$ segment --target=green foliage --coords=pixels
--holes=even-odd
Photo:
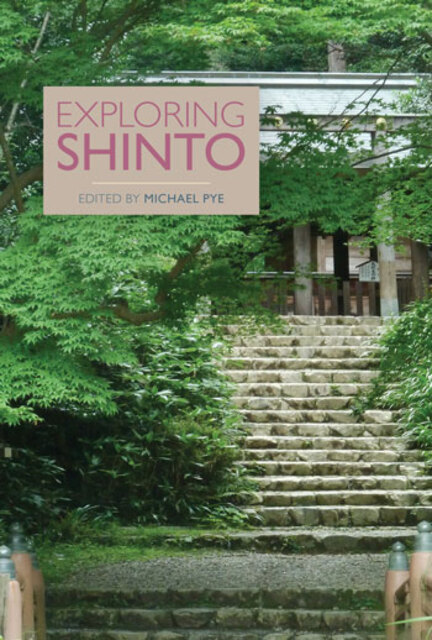
[[[119,414],[113,419],[100,422],[91,437],[84,435],[82,442],[84,460],[82,472],[81,490],[85,501],[90,501],[96,492],[98,503],[104,510],[111,510],[122,519],[133,519],[138,522],[190,520],[218,514],[220,509],[238,501],[240,492],[247,487],[244,477],[234,463],[239,457],[239,418],[230,403],[230,386],[216,368],[222,345],[198,330],[181,328],[167,329],[156,328],[149,330],[138,354],[140,364],[121,372],[116,386],[119,390]],[[240,517],[233,510],[232,519]],[[223,515],[230,519],[229,509]],[[91,434],[91,426],[83,431]]]
[[[370,177],[358,174],[352,166],[353,158],[358,152],[355,132],[355,128],[340,131],[336,135],[324,130],[316,121],[300,113],[288,116],[288,126],[298,129],[288,133],[280,133],[277,145],[266,148],[266,159],[261,168],[261,203],[260,228],[266,224],[277,223],[280,229],[308,222],[316,222],[324,233],[332,233],[341,226],[355,235],[367,231],[372,212],[375,208],[376,187]],[[272,121],[271,109],[267,120]]]
[[[401,424],[411,441],[430,452],[432,445],[432,297],[412,304],[406,312],[389,325],[382,338],[382,350],[380,373],[372,393],[368,400],[368,406],[377,406],[401,411]]]
[[[127,531],[116,528],[116,543],[107,543],[98,539],[98,527],[93,526],[82,527],[80,535],[73,539],[63,540],[53,539],[49,535],[37,537],[36,545],[38,560],[48,584],[65,583],[71,575],[77,575],[91,568],[103,565],[107,566],[123,562],[137,561],[142,562],[158,558],[204,555],[209,555],[209,549],[200,548],[199,542],[195,548],[194,544],[169,544],[173,539],[178,537],[180,541],[183,536],[187,539],[191,539],[188,534],[197,536],[197,531],[184,529],[178,534],[173,527],[168,534],[163,527],[153,527],[155,536],[163,538],[155,541],[153,536],[146,536],[146,528],[137,529],[136,533],[143,538],[142,543],[137,543],[135,538],[130,539]]]
[[[129,67],[139,70],[146,69],[157,71],[164,69],[224,69],[260,71],[327,71],[327,41],[333,40],[343,44],[346,51],[349,71],[380,72],[391,68],[398,71],[424,71],[430,68],[430,47],[426,38],[430,23],[430,8],[418,0],[381,1],[373,0],[304,1],[286,0],[225,0],[218,2],[201,0],[163,9],[154,21],[139,28],[129,36]]]
[[[59,516],[69,535],[96,511],[133,521],[198,519],[241,521],[234,502],[246,485],[236,470],[238,427],[228,401],[229,391],[210,357],[211,339],[191,331],[191,317],[210,308],[220,313],[253,314],[259,306],[261,292],[257,280],[243,280],[247,271],[264,269],[268,258],[281,261],[287,230],[295,224],[311,221],[325,233],[339,228],[368,235],[373,243],[395,234],[430,241],[430,125],[425,118],[405,132],[414,153],[360,176],[354,168],[367,154],[356,146],[354,127],[332,135],[298,114],[291,114],[299,126],[295,135],[282,134],[279,147],[269,151],[261,173],[262,216],[43,217],[39,182],[24,188],[26,211],[18,216],[12,203],[5,208],[0,219],[0,423],[4,425],[4,438],[20,450],[20,456],[7,467],[0,465],[11,501],[6,510],[27,518],[29,528],[45,522],[45,514]],[[343,42],[351,71],[424,70],[430,65],[429,7],[418,1],[339,0],[335,2],[257,0],[209,2],[93,0],[54,3],[47,0],[0,0],[1,124],[6,127],[14,104],[20,105],[8,139],[18,175],[42,161],[42,86],[117,84],[122,70],[136,68],[141,74],[166,68],[231,68],[261,70],[325,70],[327,40]],[[426,88],[414,109],[422,113],[430,102],[430,91]],[[0,168],[0,188],[11,182],[3,161]],[[377,199],[392,191],[391,206],[376,207]],[[36,490],[32,481],[32,466],[42,481]],[[75,511],[65,516],[64,498]],[[66,489],[59,493],[58,480],[63,479]],[[38,52],[30,53],[41,35]],[[22,478],[21,499],[16,477]],[[40,32],[50,10],[45,32]]]
[[[135,341],[134,360],[121,366],[103,367],[104,379],[108,380],[116,399],[117,413],[107,418],[103,411],[88,411],[84,403],[77,402],[74,409],[57,404],[41,412],[41,424],[36,429],[31,425],[4,429],[4,437],[11,445],[23,448],[24,458],[18,457],[15,466],[3,467],[6,485],[11,487],[11,495],[5,507],[4,517],[17,515],[31,527],[40,522],[40,516],[56,517],[58,536],[74,536],[89,517],[112,517],[126,523],[202,521],[214,525],[243,523],[245,519],[236,506],[252,486],[236,463],[240,456],[241,431],[239,417],[229,401],[232,388],[217,367],[225,347],[201,326],[149,326]],[[30,460],[38,460],[38,467],[48,478],[34,484]],[[61,479],[64,484],[62,491],[57,490],[56,483]]]
[[[186,522],[195,520],[208,521],[215,525],[216,521],[243,522],[238,509],[230,509],[230,505],[238,503],[241,497],[239,493],[247,486],[233,464],[239,459],[239,450],[235,444],[238,433],[201,421],[183,418],[157,427],[147,427],[146,431],[142,425],[127,429],[123,423],[121,432],[107,431],[94,442],[86,441],[86,460],[83,465],[86,470],[86,477],[81,490],[90,496],[97,494],[99,508],[113,512],[124,522]]]
[[[130,366],[137,363],[136,349],[147,332],[144,324],[136,325],[116,316],[115,311],[119,304],[127,305],[135,313],[154,313],[159,307],[155,300],[158,294],[164,297],[163,313],[168,320],[184,318],[194,311],[202,296],[208,295],[215,301],[227,302],[231,296],[236,305],[248,285],[238,286],[237,272],[232,272],[224,257],[219,261],[203,254],[181,272],[173,284],[167,276],[174,263],[205,239],[219,251],[232,252],[244,236],[229,217],[107,217],[85,218],[44,217],[41,213],[41,201],[35,197],[18,221],[18,239],[0,254],[0,309],[5,319],[1,338],[0,363],[3,373],[0,383],[0,421],[9,424],[40,420],[40,409],[59,405],[72,411],[78,405],[90,411],[110,415],[116,412],[115,392],[103,373],[103,366]]]
[[[40,531],[46,530],[52,522],[57,520],[67,507],[68,503],[64,489],[60,486],[63,479],[63,470],[58,466],[53,458],[47,455],[42,455],[35,449],[25,445],[14,448],[13,459],[0,457],[0,484],[2,488],[2,496],[0,506],[0,537],[6,535],[6,525],[14,521],[25,522],[29,530]]]

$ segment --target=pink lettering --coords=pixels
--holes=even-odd
[[[74,140],[78,140],[76,134],[71,133],[67,133],[61,135],[58,140],[58,145],[59,149],[68,155],[72,158],[71,164],[65,164],[57,161],[58,168],[62,170],[69,171],[74,170],[78,165],[78,156],[76,152],[68,148],[63,142],[68,139]]]
[[[173,137],[186,140],[186,154],[187,170],[189,171],[193,169],[193,139],[201,139],[206,136],[203,134],[196,134],[190,133],[188,134],[175,134]]]
[[[134,111],[134,116],[135,120],[140,126],[147,127],[152,127],[159,123],[161,118],[161,111],[159,107],[156,103],[148,101],[140,102],[136,107]],[[154,121],[149,123],[143,122],[139,117],[139,110],[146,105],[151,105],[156,111],[156,117]]]
[[[76,122],[74,126],[77,127],[80,125],[83,120],[88,118],[93,124],[94,126],[99,127],[98,123],[94,120],[90,114],[91,111],[95,108],[99,101],[95,101],[90,107],[87,111],[80,103],[76,102],[75,103],[79,109],[83,112],[83,116]]]
[[[221,111],[221,118],[224,123],[228,126],[233,127],[240,127],[244,126],[244,115],[237,115],[236,118],[239,124],[234,124],[233,122],[226,119],[225,111],[232,105],[237,105],[244,106],[244,103],[236,101],[232,101],[224,104]]]
[[[105,119],[107,116],[111,116],[115,114],[117,111],[117,105],[115,102],[109,101],[104,101],[102,102],[101,113],[101,126],[104,127],[105,125]],[[111,110],[109,110],[110,105],[111,106]]]
[[[72,104],[70,101],[60,101],[58,102],[57,103],[57,123],[58,127],[70,127],[73,125],[69,124],[62,124],[61,122],[61,118],[65,116],[70,116],[73,114],[69,112],[66,113],[61,111],[61,105]]]
[[[162,157],[158,152],[148,141],[142,134],[137,134],[136,139],[136,165],[138,170],[142,170],[142,163],[141,146],[144,146],[162,167],[166,170],[170,170],[171,166],[171,155],[170,134],[165,134],[165,158]]]
[[[244,145],[241,139],[236,136],[232,134],[219,134],[212,137],[209,141],[206,147],[206,158],[210,165],[219,170],[224,171],[232,170],[236,168],[243,162],[245,155],[245,150]],[[228,165],[223,165],[214,160],[212,153],[215,142],[222,139],[228,139],[233,141],[237,145],[238,149],[238,156],[236,160],[232,163]]]
[[[110,163],[110,170],[115,170],[116,166],[116,138],[115,134],[109,134],[110,141],[110,145],[108,149],[92,149],[90,146],[90,134],[86,133],[84,135],[84,170],[90,170],[90,156],[95,155],[109,155]]]

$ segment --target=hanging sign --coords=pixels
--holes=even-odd
[[[380,278],[379,277],[379,266],[378,262],[374,261],[368,261],[358,266],[359,270],[359,282],[379,282]]]

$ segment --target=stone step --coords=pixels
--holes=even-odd
[[[376,437],[396,436],[401,427],[396,423],[364,423],[360,422],[356,423],[304,423],[291,423],[287,424],[281,423],[247,423],[243,425],[251,435],[276,436],[298,436],[311,438],[320,437],[365,437],[369,436]]]
[[[306,527],[237,529],[226,529],[215,531],[205,529],[192,531],[170,527],[168,533],[162,534],[157,543],[165,545],[174,545],[176,549],[181,549],[187,554],[188,550],[206,550],[213,552],[260,551],[275,554],[309,554],[371,553],[375,554],[389,551],[393,542],[401,539],[411,550],[417,530],[411,527],[345,528],[318,527],[310,528]],[[142,598],[133,603],[129,598],[124,601],[120,593],[114,604],[108,604],[103,598],[96,606],[124,606],[134,608],[145,608],[174,606],[178,607],[187,606],[192,600],[195,606],[206,606],[214,600],[219,606],[255,606],[255,593],[251,592],[245,602],[231,595],[223,601],[206,591],[201,599],[199,593],[193,593],[189,602],[177,599],[179,594],[171,595],[169,601],[159,597],[155,605],[151,595],[150,600]],[[148,538],[140,533],[139,528],[128,528],[121,537],[125,544],[138,548],[148,548]],[[49,597],[52,607],[74,606],[78,601],[74,596],[53,602],[52,597],[53,590],[58,591],[50,582]],[[323,603],[317,604],[315,600],[308,603],[303,602],[287,602],[283,606],[292,607],[303,606],[320,608],[328,606],[332,608],[335,604]],[[100,542],[108,547],[118,539],[107,531],[99,537]]]
[[[261,326],[252,328],[248,327],[244,328],[237,325],[225,327],[224,332],[234,343],[238,340],[251,338],[270,337],[285,337],[289,336],[300,337],[349,337],[360,338],[365,340],[372,339],[377,339],[382,333],[384,329],[384,325],[330,325],[326,324],[300,325],[295,325],[288,323],[284,323],[278,327],[270,326],[272,327]]]
[[[363,412],[361,421],[351,410],[297,410],[293,409],[287,410],[282,410],[240,409],[239,412],[243,417],[246,422],[255,423],[267,423],[271,422],[288,424],[305,422],[314,423],[355,423],[359,422],[368,423],[380,423],[394,422],[397,417],[397,412],[374,410],[368,410]]]
[[[348,553],[352,554],[367,553],[380,554],[388,552],[394,542],[399,541],[403,542],[409,549],[413,548],[416,531],[414,527],[351,527],[347,528],[317,527],[261,528],[257,529],[221,532],[217,534],[209,533],[203,533],[194,542],[195,546],[243,551],[266,552],[299,556],[299,554],[319,554],[328,553],[333,554]]]
[[[399,475],[363,476],[290,476],[283,475],[275,476],[253,477],[262,491],[282,492],[287,491],[344,491],[349,490],[354,491],[362,490],[366,491],[375,490],[411,490],[415,489],[432,491],[432,477],[410,476]]]
[[[78,587],[59,585],[49,587],[47,595],[47,609],[50,623],[58,611],[78,607],[85,613],[105,608],[120,610],[141,610],[180,609],[192,607],[207,608],[210,602],[215,609],[246,609],[250,608],[277,609],[292,609],[305,608],[318,610],[347,608],[352,602],[353,590],[358,600],[376,600],[377,610],[382,604],[382,588],[375,575],[372,586],[368,579],[370,570],[385,571],[387,558],[360,555],[352,559],[354,564],[361,567],[365,577],[360,585],[346,584],[347,558],[341,558],[340,554],[286,557],[281,555],[271,555],[265,562],[278,571],[275,564],[289,572],[290,566],[299,577],[304,573],[305,583],[301,591],[290,576],[284,580],[279,576],[263,579],[249,587],[239,587],[232,583],[224,587],[216,587],[213,583],[226,582],[215,572],[208,579],[209,585],[201,588],[183,587],[174,575],[175,587],[170,580],[167,590],[160,587],[141,589],[136,586],[132,589],[92,585],[90,589],[84,586]],[[296,527],[290,529],[274,530],[269,529],[237,531],[229,534],[231,540],[251,539],[271,535],[280,540],[282,535],[290,535],[298,539],[299,535],[314,535],[321,539],[357,532],[357,537],[363,534],[370,539],[386,537],[388,550],[395,536],[394,529],[382,527],[378,530],[360,529],[335,531],[328,528],[317,528],[314,532]],[[326,560],[334,566],[333,579],[341,584],[324,589],[319,575],[311,573],[322,566]],[[245,564],[244,554],[229,554],[228,560],[236,564],[236,559],[247,566],[261,559],[252,553],[247,555]],[[413,528],[401,530],[405,537],[413,541]],[[223,566],[224,575],[231,572],[231,567]],[[251,578],[245,574],[243,582],[250,582]],[[210,540],[213,544],[216,536],[208,534]],[[191,582],[190,576],[185,575],[184,582]],[[338,575],[345,569],[345,576]],[[227,554],[220,554],[222,558],[227,558]],[[212,560],[214,555],[205,555]]]
[[[403,451],[383,450],[366,450],[346,449],[333,451],[325,449],[305,449],[299,450],[269,449],[244,449],[244,459],[249,461],[270,462],[315,462],[347,462],[351,463],[358,462],[413,462],[422,461],[421,452],[414,450]]]
[[[306,325],[288,326],[287,330],[280,332],[271,332],[277,335],[285,335],[306,336],[310,337],[317,336],[327,336],[346,337],[350,336],[364,338],[362,339],[375,338],[380,336],[383,330],[383,326],[365,325]],[[263,330],[253,335],[270,335],[269,330]]]
[[[253,500],[250,504],[257,504],[270,507],[292,507],[333,506],[337,508],[344,506],[372,506],[395,507],[409,507],[432,506],[432,491],[412,490],[381,490],[377,489],[357,490],[327,490],[327,485],[323,489],[316,491],[261,491],[256,493]]]
[[[341,396],[354,396],[359,393],[364,393],[371,388],[371,384],[361,383],[342,383],[338,385],[326,384],[321,383],[313,384],[302,382],[295,382],[291,383],[240,383],[236,385],[237,397],[243,397],[276,398],[280,397],[295,398],[305,398],[334,396],[336,393]]]
[[[417,461],[413,462],[383,462],[375,461],[369,462],[361,461],[357,462],[333,461],[315,461],[311,460],[305,461],[259,460],[245,460],[237,464],[255,471],[255,475],[266,476],[282,475],[303,477],[312,475],[321,476],[356,476],[405,475],[409,477],[423,476],[427,468],[426,463]]]
[[[268,436],[250,435],[245,438],[246,449],[269,449],[292,450],[344,450],[381,451],[386,450],[401,451],[405,451],[406,447],[402,438],[394,437],[323,437],[317,436],[309,438],[294,436]]]
[[[232,399],[236,407],[241,409],[258,410],[331,410],[349,409],[352,405],[353,401],[353,396],[330,396],[300,397],[281,398],[273,397],[264,397],[234,396]]]
[[[423,520],[430,520],[432,516],[432,506],[321,506],[260,506],[244,508],[244,512],[249,515],[251,524],[279,527],[296,526],[358,527],[371,526],[390,526],[407,525],[414,526]]]
[[[235,630],[269,630],[286,629],[303,631],[334,632],[350,629],[354,631],[359,630],[378,631],[383,627],[384,615],[382,611],[321,610],[317,609],[241,608],[236,607],[222,608],[213,607],[197,608],[191,607],[184,609],[146,609],[96,608],[85,611],[81,608],[58,609],[51,614],[51,625],[55,628],[107,630],[138,631],[156,631],[164,629],[181,633],[185,630],[199,630],[213,632]]]
[[[249,336],[239,336],[234,343],[234,347],[246,347],[250,348],[263,347],[305,347],[326,346],[341,347],[339,346],[366,347],[376,341],[376,336],[357,336],[349,334],[343,335],[300,335],[290,334],[288,335],[271,335]]]
[[[290,315],[288,316],[279,316],[280,323],[293,327],[309,325],[316,326],[336,325],[343,326],[362,326],[377,327],[386,325],[386,319],[379,316],[358,316],[340,315],[322,316],[300,315]],[[225,325],[226,328],[235,328],[244,331],[244,325],[240,324]],[[263,329],[267,331],[270,330],[268,326],[263,325]]]
[[[195,630],[188,630],[184,629],[174,631],[170,630],[149,632],[114,630],[109,632],[93,630],[74,630],[55,629],[47,631],[47,638],[54,640],[385,640],[384,632],[356,631],[350,631],[346,633],[338,631],[334,632],[327,631],[324,636],[322,632],[315,633],[308,631],[304,632],[291,629],[272,632],[255,629],[246,633],[225,630],[221,631]]]
[[[377,357],[380,349],[377,345],[363,346],[324,346],[260,347],[251,347],[241,346],[232,348],[230,353],[231,357],[251,359],[272,358],[298,358],[307,359],[330,358],[335,359],[366,358],[372,358]]]
[[[306,383],[337,384],[346,383],[350,384],[363,383],[368,383],[378,376],[379,371],[373,370],[359,370],[329,369],[325,370],[308,367],[303,370],[241,370],[225,369],[225,373],[234,383],[297,383],[302,382]]]
[[[364,369],[373,369],[377,367],[379,363],[379,358],[359,357],[336,358],[324,355],[322,358],[315,357],[312,362],[310,357],[303,358],[299,357],[283,358],[284,359],[272,358],[236,358],[228,357],[224,359],[225,368],[229,370],[233,369],[246,370],[305,370],[313,366],[314,369],[324,370],[333,369],[353,370]]]
[[[382,333],[385,327],[378,325],[379,326],[369,325],[304,325],[291,328],[289,335],[306,336],[347,336],[367,338],[378,338]]]

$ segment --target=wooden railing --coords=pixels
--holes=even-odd
[[[351,276],[349,281],[342,282],[327,273],[314,272],[310,274],[313,282],[313,306],[314,314],[322,316],[337,315],[375,316],[380,314],[379,293],[379,283],[371,282],[360,282],[357,275]],[[262,287],[262,305],[281,315],[289,315],[294,313],[295,272],[267,272],[258,274],[250,272],[249,277],[259,279]],[[398,294],[399,304],[401,310],[413,299],[411,274],[400,273],[397,277]]]
[[[410,601],[409,578],[407,578],[395,592],[394,603],[394,622],[400,622],[410,619],[411,605]],[[394,632],[394,638],[398,638],[401,640],[409,640],[410,636],[410,629],[408,625],[403,625],[395,628],[389,630]],[[389,637],[392,637],[391,633]]]
[[[400,542],[393,543],[385,579],[386,640],[429,640],[432,633],[432,526],[429,522],[423,521],[417,525],[417,534],[414,541],[414,550],[409,558],[404,544]]]

